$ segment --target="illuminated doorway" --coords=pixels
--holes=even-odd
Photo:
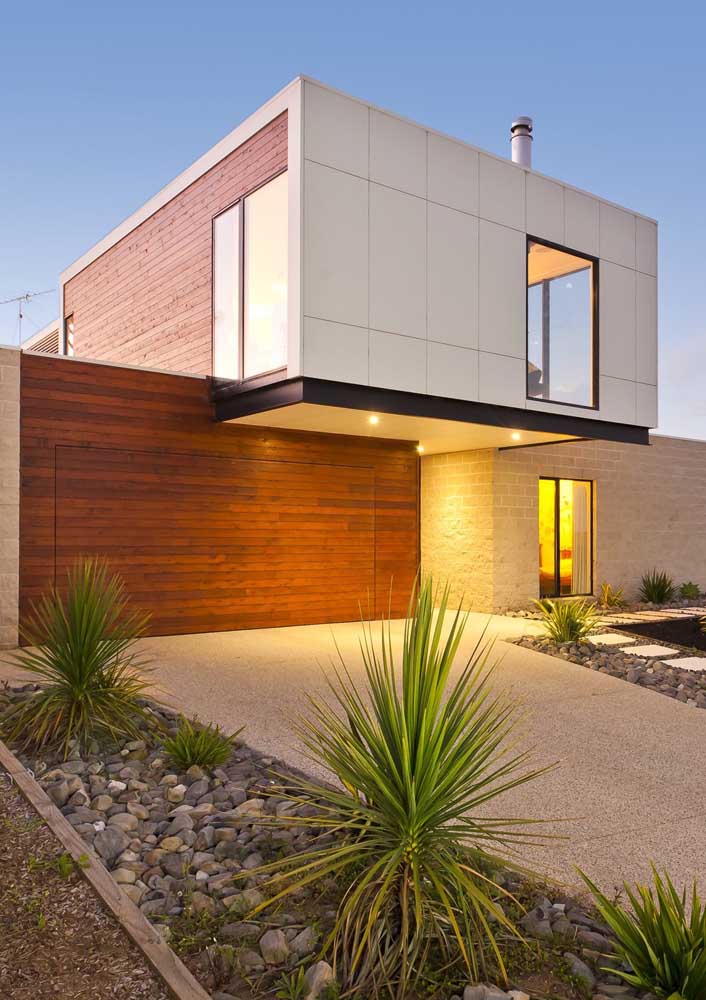
[[[541,597],[552,597],[576,595],[589,595],[592,591],[592,531],[593,485],[591,481],[542,477],[539,481],[539,588]]]

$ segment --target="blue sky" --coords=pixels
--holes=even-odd
[[[703,43],[706,15],[687,5],[671,4],[668,16],[651,14],[646,4],[592,2],[575,15],[576,4],[389,3],[271,2],[265,4],[156,2],[4,4],[0,54],[0,177],[0,300],[30,290],[55,289],[59,272],[295,75],[305,73],[499,154],[508,155],[508,125],[518,113],[535,117],[534,167],[656,218],[660,221],[660,429],[667,433],[706,438],[706,198],[704,194],[706,76]],[[29,302],[23,336],[56,315],[55,294]],[[17,342],[16,307],[0,306],[0,344]]]

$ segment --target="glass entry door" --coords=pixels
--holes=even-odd
[[[590,594],[592,590],[592,503],[593,485],[591,481],[542,477],[539,481],[539,585],[540,597],[552,597]]]

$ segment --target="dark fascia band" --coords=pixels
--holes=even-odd
[[[299,403],[305,403],[418,417],[424,417],[531,431],[552,433],[642,445],[649,445],[649,432],[647,428],[584,417],[453,399],[305,377],[270,382],[256,386],[218,380],[212,382],[212,399],[214,407],[214,419],[219,422],[246,416]]]

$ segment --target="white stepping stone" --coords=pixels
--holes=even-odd
[[[588,635],[588,638],[591,643],[599,645],[612,646],[620,645],[635,640],[631,640],[625,636],[612,633],[601,633],[599,634]]]
[[[706,670],[706,657],[698,656],[688,656],[686,657],[669,659],[661,661],[669,666],[691,670]]]
[[[674,653],[674,649],[660,645],[654,644],[645,644],[647,645],[630,646],[622,647],[621,651],[634,655],[646,658],[654,658],[667,656]]]

